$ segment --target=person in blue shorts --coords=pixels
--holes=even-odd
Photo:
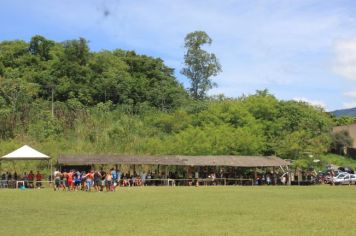
[[[113,186],[112,184],[113,188],[113,191],[115,191],[118,184],[118,177],[117,172],[116,170],[112,168],[111,171]]]
[[[93,171],[89,171],[91,172],[87,173],[85,177],[86,177],[86,185],[87,191],[89,191],[90,193],[92,185],[94,176],[94,172]]]
[[[76,172],[74,176],[74,180],[75,190],[78,191],[80,190],[81,182],[82,177],[80,172],[78,172],[80,171]]]

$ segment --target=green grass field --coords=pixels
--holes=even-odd
[[[151,187],[121,188],[116,193],[56,192],[48,189],[40,190],[8,190],[0,189],[0,235],[121,235],[265,235],[356,235],[356,186],[324,186],[302,187],[295,186],[287,187],[267,187]]]

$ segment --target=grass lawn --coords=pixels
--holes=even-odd
[[[350,186],[270,187],[151,187],[121,188],[116,193],[56,192],[48,189],[40,190],[8,190],[0,189],[0,235],[130,235],[272,235],[356,235],[356,186]]]

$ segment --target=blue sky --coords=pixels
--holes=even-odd
[[[303,100],[323,106],[327,110],[356,107],[356,2],[352,0],[259,0],[252,1],[238,0],[213,1],[209,0],[81,0],[32,0],[2,0],[0,4],[0,40],[8,40],[19,39],[28,40],[36,33],[57,41],[82,37],[88,39],[92,50],[112,49],[119,48],[131,50],[161,58],[170,66],[176,69],[177,78],[187,87],[189,82],[179,73],[182,66],[184,52],[183,39],[187,33],[197,30],[204,30],[211,36],[214,44],[206,49],[215,53],[222,64],[223,72],[213,80],[220,86],[209,93],[214,94],[223,93],[228,96],[235,97],[252,93],[256,90],[266,88],[280,99],[290,99]]]

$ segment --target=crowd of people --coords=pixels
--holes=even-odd
[[[81,190],[84,191],[105,191],[109,192],[111,191],[115,191],[118,186],[143,186],[147,177],[147,174],[136,175],[123,175],[119,170],[111,169],[107,171],[103,170],[80,171],[75,170],[65,171],[55,171],[53,177],[54,175],[54,190],[77,191]]]
[[[46,181],[53,187],[55,191],[61,190],[68,191],[105,191],[109,192],[114,191],[119,187],[136,186],[146,186],[172,185],[189,186],[212,185],[265,185],[288,184],[288,175],[279,175],[275,173],[260,173],[255,176],[252,172],[238,175],[232,172],[222,172],[216,173],[212,171],[193,171],[185,173],[181,172],[168,172],[167,174],[160,172],[144,172],[136,173],[135,171],[130,173],[122,173],[119,169],[112,168],[105,170],[103,169],[99,170],[81,171],[73,169],[71,170],[67,169],[54,171],[52,176],[48,174],[48,179],[45,179],[43,174],[38,171],[35,174],[32,170],[27,174],[19,175],[15,172],[5,172],[0,175],[0,187],[18,187],[23,186],[26,188],[41,188],[44,181]],[[20,186],[15,183],[20,181]]]
[[[42,187],[42,183],[44,179],[44,175],[42,174],[38,171],[35,173],[31,170],[29,173],[25,172],[23,174],[19,174],[16,172],[10,173],[12,172],[3,172],[0,176],[0,187],[15,187],[17,181],[21,181],[21,183],[24,187],[29,188],[36,188],[34,187],[40,188]]]
[[[255,180],[255,185],[286,185],[288,182],[288,175],[289,174],[285,173],[281,175],[277,175],[275,172],[274,174],[270,173],[267,173],[263,174],[258,174]]]

